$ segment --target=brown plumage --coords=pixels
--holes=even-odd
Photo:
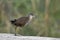
[[[29,19],[29,17],[22,17],[20,18],[15,21],[15,25],[18,26],[22,27],[23,26],[27,23],[28,23]]]
[[[23,27],[29,23],[30,23],[30,22],[34,16],[31,12],[29,15],[25,17],[21,17],[17,19],[11,20],[11,23],[16,26],[15,29],[16,32],[17,27]],[[15,34],[16,36],[16,33]]]

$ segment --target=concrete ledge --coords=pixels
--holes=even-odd
[[[43,37],[31,36],[14,36],[14,34],[12,34],[0,33],[0,40],[60,40],[60,38],[53,38],[47,37]]]

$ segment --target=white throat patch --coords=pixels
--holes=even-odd
[[[29,21],[31,21],[33,17],[32,14],[31,16],[30,14]]]
[[[29,20],[25,25],[25,26],[30,23],[33,17],[32,15],[29,16]]]

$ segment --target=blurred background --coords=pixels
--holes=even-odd
[[[12,20],[16,18],[20,18],[21,16],[25,16],[30,12],[34,12],[34,14],[38,17],[33,19],[35,20],[31,20],[33,21],[26,27],[25,27],[18,29],[18,32],[17,30],[18,34],[26,36],[40,36],[47,37],[45,36],[52,37],[60,37],[60,0],[0,0],[0,33],[14,33],[14,29],[15,31],[14,27],[16,27],[10,23],[10,20]]]

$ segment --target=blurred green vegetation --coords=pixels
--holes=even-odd
[[[28,26],[24,27],[21,29],[19,29],[18,33],[22,35],[23,35],[27,36],[25,35],[30,36],[42,36],[55,37],[60,37],[60,0],[0,0],[0,33],[14,33],[14,25],[10,24],[10,20],[12,20],[16,18],[20,18],[19,17],[27,15],[29,12],[34,12],[34,14],[38,17],[33,20],[32,21]]]

